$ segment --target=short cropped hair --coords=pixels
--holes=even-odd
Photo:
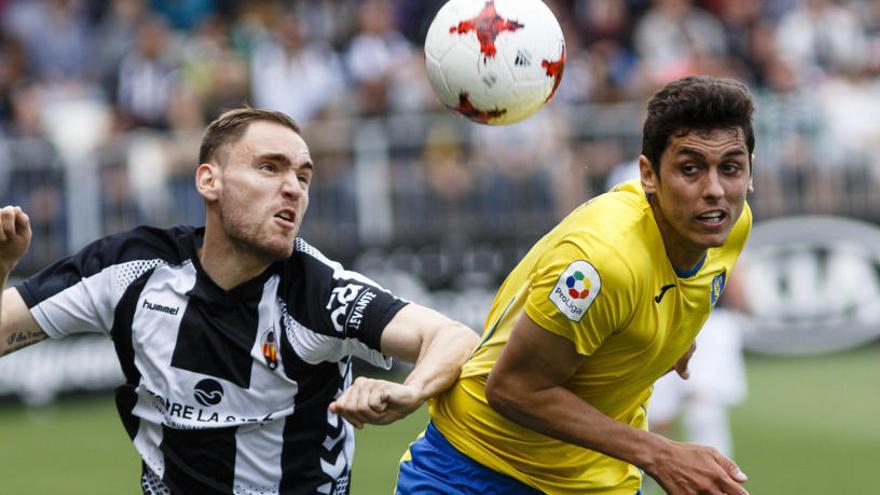
[[[642,153],[650,161],[655,172],[659,174],[661,156],[672,136],[680,136],[692,131],[705,132],[720,129],[739,129],[743,131],[748,150],[750,163],[755,144],[755,138],[752,119],[755,107],[751,94],[745,85],[732,79],[707,76],[688,76],[669,83],[651,97],[648,103],[646,119],[644,123]]]
[[[217,150],[224,145],[235,142],[242,137],[250,124],[257,121],[265,121],[277,123],[289,128],[298,134],[301,134],[300,127],[292,118],[281,112],[270,110],[245,107],[227,111],[222,114],[208,126],[202,138],[199,153],[199,163],[206,163],[215,157]]]

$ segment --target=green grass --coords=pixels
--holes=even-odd
[[[791,359],[752,358],[748,360],[749,394],[747,402],[735,409],[732,418],[737,462],[750,478],[747,488],[755,494],[781,494],[818,495],[837,494],[856,495],[877,493],[876,468],[880,455],[880,347],[875,345],[857,351],[827,356]]]
[[[14,495],[45,494],[83,495],[140,494],[139,479],[139,460],[118,418],[112,396],[73,401],[65,401],[53,406],[33,409],[18,407],[0,407],[0,493]]]
[[[111,396],[64,401],[52,406],[33,409],[10,405],[0,406],[0,495],[58,494],[71,495],[110,495],[139,494],[140,461],[118,418]],[[395,482],[398,462],[410,442],[414,440],[427,423],[427,412],[424,408],[389,427],[367,426],[364,430],[358,431],[352,494],[357,495],[391,494]]]
[[[794,495],[827,494],[863,495],[876,493],[876,465],[880,451],[880,345],[851,352],[811,358],[781,359],[750,357],[747,361],[750,388],[747,401],[732,412],[736,459],[752,480],[746,485],[752,494]],[[66,400],[47,408],[30,409],[9,405],[0,406],[0,493],[16,495],[42,494],[89,495],[138,494],[139,462],[115,413],[112,397],[95,397],[78,400]],[[399,457],[426,423],[425,410],[389,427],[370,426],[359,432],[353,477],[353,495],[382,495],[392,493]]]

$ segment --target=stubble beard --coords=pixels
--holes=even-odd
[[[219,210],[221,224],[226,236],[240,253],[255,257],[269,264],[289,258],[293,252],[293,243],[292,238],[289,242],[275,241],[261,229],[262,224],[258,223],[248,222],[240,210],[235,208],[227,209],[221,202]],[[295,231],[292,237],[296,237]]]

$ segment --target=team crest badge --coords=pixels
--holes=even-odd
[[[597,270],[588,262],[584,260],[573,261],[563,272],[551,292],[549,298],[564,316],[570,320],[579,322],[599,293],[601,288],[601,279]]]
[[[712,280],[710,288],[710,296],[711,306],[715,306],[723,291],[725,287],[726,279],[726,271],[722,271],[721,273],[716,275]]]
[[[277,347],[275,337],[275,333],[271,327],[264,335],[262,341],[262,353],[267,365],[271,370],[275,370],[278,366],[277,355]]]

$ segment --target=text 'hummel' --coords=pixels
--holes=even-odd
[[[154,304],[145,299],[142,307],[146,309],[162,312],[171,315],[177,315],[180,307],[171,307],[158,304]]]

